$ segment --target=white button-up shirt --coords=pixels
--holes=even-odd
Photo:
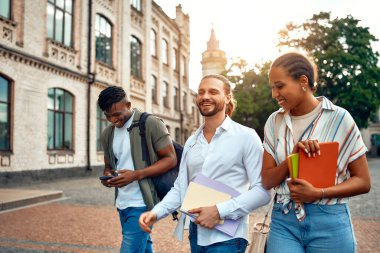
[[[262,188],[261,183],[261,173],[263,149],[260,139],[254,130],[239,124],[226,117],[221,126],[217,128],[214,136],[209,144],[207,153],[202,168],[201,173],[210,178],[223,183],[239,191],[241,194],[237,197],[217,205],[221,219],[236,219],[244,217],[234,237],[228,235],[215,229],[207,229],[198,225],[198,245],[205,246],[215,243],[237,238],[243,238],[248,240],[248,214],[253,210],[268,203],[270,199],[270,193]],[[204,144],[199,144],[199,137],[202,133],[203,125],[186,142],[183,153],[178,177],[173,187],[163,200],[152,209],[157,214],[157,218],[161,219],[180,207],[186,193],[189,181],[188,178],[189,172],[192,168],[188,166],[188,151],[198,145],[206,145]],[[185,215],[182,214],[176,229],[175,234],[178,239],[182,240],[185,220]]]

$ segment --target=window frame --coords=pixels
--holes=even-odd
[[[0,154],[3,154],[12,153],[13,149],[13,120],[14,100],[14,82],[11,78],[4,74],[0,73],[0,77],[7,81],[8,87],[8,92],[7,97],[8,101],[7,102],[0,101],[0,103],[4,104],[6,103],[7,105],[7,110],[8,116],[7,114],[8,130],[8,140],[9,144],[7,148],[3,149],[0,149]]]
[[[164,65],[168,66],[169,62],[169,54],[168,49],[169,51],[169,45],[167,40],[163,38],[161,42],[161,60]]]
[[[142,11],[142,0],[131,0],[131,4],[132,8],[141,13]]]
[[[158,104],[158,98],[157,94],[158,86],[158,80],[156,76],[152,74],[151,76],[151,80],[150,82],[151,86],[152,98],[152,103],[154,104]],[[154,80],[154,85],[153,83]]]
[[[113,25],[111,21],[105,16],[99,13],[96,13],[95,18],[94,32],[95,42],[95,57],[96,61],[100,62],[111,67],[113,66]],[[108,60],[106,46],[104,43],[102,50],[98,50],[97,39],[99,38],[106,38],[105,42],[107,42],[107,38],[110,46],[109,58]],[[107,37],[107,31],[104,31],[105,33],[101,32],[100,28],[101,30],[100,24],[102,19],[104,19],[106,23],[105,24],[105,29],[107,30],[107,25],[109,25],[110,29],[110,37]],[[99,54],[98,56],[98,51],[102,51],[103,57],[106,59],[102,59]],[[99,18],[99,30],[97,30],[97,18]],[[97,33],[99,33],[99,36],[97,36]]]
[[[150,38],[150,53],[152,57],[157,58],[157,32],[153,29],[151,29]],[[154,35],[153,37],[152,35],[153,33]],[[154,54],[153,52],[154,50]],[[153,38],[154,37],[154,40]]]
[[[9,9],[8,12],[9,16],[4,16],[0,14],[0,17],[10,20],[12,20],[12,0],[8,0],[9,5]]]
[[[63,0],[64,6],[62,7],[58,6],[56,3],[57,0],[49,0],[47,1],[46,14],[46,37],[65,46],[72,48],[74,43],[73,44],[74,35],[73,37],[74,17],[74,0]],[[58,11],[62,12],[62,37],[60,41],[56,37],[56,22],[57,16],[56,18],[57,9],[58,9]],[[48,19],[48,15],[47,11],[49,7],[49,5],[52,5],[54,9],[53,20],[53,28],[52,35],[50,38],[49,35],[47,25]],[[68,44],[65,43],[66,25],[66,14],[70,15],[71,17],[70,38],[70,43]],[[71,13],[66,10],[66,2],[71,1]]]
[[[138,79],[142,80],[143,73],[142,72],[142,51],[143,47],[141,42],[136,36],[132,35],[130,37],[130,74],[134,77]],[[137,58],[136,56],[136,60],[138,57],[138,61],[136,64],[132,64],[133,62],[133,56],[132,43],[134,40],[139,47],[139,54]],[[137,73],[134,73],[134,69],[136,69]],[[135,67],[137,68],[134,68]]]
[[[54,113],[53,114],[53,148],[49,148],[49,140],[47,140],[47,151],[65,151],[74,152],[74,147],[75,141],[74,143],[75,135],[74,131],[75,119],[75,96],[70,92],[62,88],[58,87],[52,87],[48,89],[48,101],[49,99],[49,90],[53,88],[54,94],[54,101],[53,108],[55,109],[49,109],[49,106],[47,106],[48,116],[47,120],[48,126],[47,124],[48,129],[47,133],[49,136],[49,128],[50,124],[49,119],[49,111]],[[57,148],[56,143],[56,115],[57,113],[63,115],[62,120],[62,148]],[[72,119],[71,120],[71,148],[65,148],[64,146],[66,130],[66,114],[70,114]],[[64,110],[56,110],[56,90],[59,90],[63,91],[64,97],[63,99],[64,103],[62,106]],[[72,100],[72,108],[71,112],[66,111],[65,109],[66,105],[66,95],[70,95]]]
[[[104,113],[101,109],[97,103],[96,123],[96,151],[99,152],[103,152],[103,149],[101,143],[101,137],[104,130],[110,123]],[[103,126],[103,122],[105,122],[106,123],[104,127]],[[100,128],[97,127],[101,126],[100,127]],[[99,133],[99,137],[98,135]]]
[[[163,81],[162,84],[161,95],[162,93],[162,100],[164,107],[169,108],[169,93],[168,95],[169,87],[169,83],[165,81]]]

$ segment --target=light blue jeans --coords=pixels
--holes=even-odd
[[[122,242],[120,250],[120,253],[153,253],[152,242],[149,234],[140,229],[138,221],[141,214],[147,210],[146,207],[131,207],[121,210],[118,209],[121,224],[122,228]]]
[[[206,246],[199,246],[197,243],[197,226],[195,223],[191,222],[190,221],[189,236],[191,253],[244,253],[247,246],[247,242],[245,239],[241,238],[237,238],[222,242],[216,243]]]
[[[356,252],[356,245],[350,213],[347,204],[325,205],[305,204],[306,217],[303,221],[299,222],[294,213],[294,206],[287,215],[282,212],[282,204],[274,204],[270,226],[270,230],[267,243],[267,253],[305,253],[342,253],[340,252],[351,253]]]

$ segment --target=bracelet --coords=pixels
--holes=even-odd
[[[321,199],[325,198],[324,197],[324,188],[320,189],[322,190],[322,198]]]

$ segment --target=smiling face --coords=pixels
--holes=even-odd
[[[219,114],[219,113],[225,115],[226,106],[230,101],[231,97],[225,93],[224,85],[222,81],[215,78],[210,77],[202,80],[199,86],[198,90],[198,94],[196,98],[196,102],[201,114],[206,117],[210,117]]]
[[[269,82],[272,89],[272,96],[278,103],[283,109],[291,111],[297,109],[301,104],[305,97],[305,93],[302,89],[303,85],[302,84],[304,77],[299,80],[294,80],[283,68],[279,67],[272,67],[269,73]]]
[[[124,100],[122,100],[112,105],[110,109],[109,110],[104,112],[104,114],[109,122],[111,122],[115,127],[119,128],[123,127],[130,117],[131,117],[132,113],[130,109],[131,105],[131,103]]]

